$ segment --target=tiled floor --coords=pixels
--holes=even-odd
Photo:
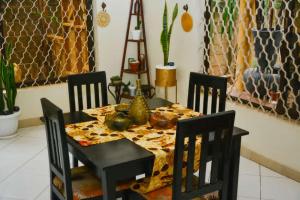
[[[18,137],[8,140],[0,140],[0,200],[49,200],[49,185],[48,160],[46,146],[46,140],[43,126],[31,127],[33,128],[20,129]],[[300,200],[300,184],[292,180],[282,176],[251,161],[241,157],[238,199],[241,200]]]

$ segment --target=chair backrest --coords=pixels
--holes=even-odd
[[[234,125],[235,111],[228,111],[195,118],[182,120],[177,123],[176,143],[175,148],[174,165],[173,180],[174,178],[173,189],[173,199],[179,200],[190,199],[214,192],[219,190],[219,194],[222,200],[226,199],[228,187],[229,177],[228,178],[229,171],[230,155],[232,134]],[[200,158],[195,158],[196,137],[201,136],[201,147]],[[207,163],[211,162],[211,166],[210,183],[205,182],[206,179]],[[199,162],[199,176],[195,184],[194,167],[194,163]],[[186,175],[185,182],[183,185],[183,170],[186,170]],[[185,161],[187,165],[182,165]],[[211,136],[213,132],[213,139]]]
[[[204,114],[208,114],[209,96],[209,95],[211,89],[211,112],[209,113],[213,113],[225,111],[226,99],[227,82],[227,78],[223,77],[212,76],[199,73],[191,72],[190,75],[188,95],[188,100],[187,107],[194,110],[198,112],[202,112]],[[200,99],[201,95],[201,90],[202,88],[204,92],[203,95],[203,101],[202,103]],[[201,109],[202,106],[202,111]],[[217,103],[218,100],[218,104]],[[217,108],[218,105],[218,109]]]
[[[93,72],[89,73],[72,75],[68,76],[68,86],[69,96],[70,112],[75,111],[92,108],[92,107],[96,107],[105,106],[108,104],[107,94],[107,90],[106,73],[103,71],[99,72]],[[92,104],[92,98],[91,87],[93,84],[94,92],[94,106]],[[84,102],[83,87],[81,86],[85,86],[86,104],[86,106],[84,106]],[[75,87],[77,87],[77,110],[76,108],[76,104]],[[100,92],[99,88],[101,88],[101,103],[100,100]]]
[[[69,157],[67,144],[66,137],[65,128],[62,110],[55,105],[47,99],[43,98],[41,101],[45,122],[47,141],[48,153],[49,157],[50,173],[50,178],[51,196],[54,193],[57,198],[62,199],[73,199],[72,193],[71,176]],[[53,184],[53,180],[55,176],[59,178],[64,184],[65,197],[61,194],[57,188]]]

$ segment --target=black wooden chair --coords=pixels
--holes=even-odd
[[[69,155],[68,153],[67,140],[62,110],[46,99],[41,99],[42,106],[44,115],[47,139],[47,143],[49,159],[50,179],[50,190],[51,200],[65,200],[95,199],[99,199],[103,193],[101,189],[101,183],[98,179],[88,168],[84,167],[78,167],[70,169]],[[117,191],[125,190],[129,187],[130,183],[125,183],[117,185]],[[121,196],[120,191],[117,195]]]
[[[191,72],[190,75],[188,97],[187,107],[201,113],[206,114],[219,112],[225,111],[226,99],[227,82],[227,78],[223,77],[212,76],[199,73]],[[209,101],[209,94],[211,91],[211,103],[210,112],[208,113]],[[203,101],[201,101],[201,88],[203,91]]]
[[[177,123],[177,128],[174,161],[173,182],[173,186],[168,186],[163,188],[143,195],[147,200],[158,200],[162,199],[167,200],[179,200],[202,199],[206,199],[213,196],[218,196],[218,199],[223,200],[227,200],[227,195],[229,180],[229,170],[232,133],[233,132],[235,113],[234,111],[227,111],[190,119],[182,120]],[[196,137],[202,137],[201,146],[200,158],[195,158]],[[211,162],[210,181],[206,182],[207,179],[206,174],[208,162]],[[199,176],[194,176],[194,163],[199,161]],[[214,132],[214,138],[210,138],[210,132]],[[186,177],[183,177],[183,169],[186,173]],[[210,146],[213,146],[212,152],[209,150]],[[187,155],[187,160],[184,159],[184,155]],[[186,139],[188,139],[188,143],[184,144]]]
[[[80,111],[84,109],[94,108],[96,107],[105,106],[108,104],[107,93],[107,88],[106,73],[103,71],[99,72],[93,72],[89,73],[72,75],[68,76],[68,85],[69,97],[70,111],[72,112],[76,111]],[[94,87],[94,107],[92,104],[92,97],[91,88],[92,84]],[[86,105],[84,105],[84,100],[83,87],[85,87]],[[77,88],[77,106],[76,103],[75,88]],[[101,98],[101,103],[100,101]]]
[[[102,106],[106,106],[108,103],[107,94],[107,90],[106,73],[103,71],[99,72],[93,72],[89,73],[72,75],[68,76],[68,82],[69,100],[70,112],[79,111],[83,110],[84,109],[94,108]],[[78,165],[78,161],[74,156],[73,158],[73,167],[77,167]],[[94,88],[94,95],[92,95],[91,91],[91,87],[93,84]],[[94,96],[94,107],[92,104],[92,96]],[[86,97],[86,105],[84,105],[84,96],[87,96]],[[76,98],[75,91],[77,91],[77,106],[76,103]],[[85,87],[85,95],[83,93],[83,87]],[[100,101],[101,98],[101,103]]]

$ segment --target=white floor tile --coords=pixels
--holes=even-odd
[[[282,199],[291,200],[299,200],[300,198],[300,183],[298,183],[294,181],[287,178],[269,177],[262,177],[261,189],[262,193],[262,198],[265,199],[284,200]]]
[[[245,197],[240,196],[236,199],[239,200],[260,200],[260,198],[257,198]]]
[[[39,126],[38,126],[26,128],[20,129],[19,134],[20,137],[24,137],[37,138],[41,138],[46,139],[45,126],[43,125]]]
[[[284,178],[284,176],[282,176],[282,175],[275,172],[265,167],[261,166],[261,176],[266,176],[273,177]]]
[[[46,189],[42,191],[42,193],[34,200],[50,200],[50,189],[48,186]]]
[[[32,200],[36,198],[49,184],[49,178],[46,176],[39,176],[31,174],[24,174],[20,172],[18,172],[8,178],[4,181],[0,183],[0,199],[5,199],[6,197],[23,199],[26,200]]]
[[[244,175],[254,175],[259,176],[259,165],[256,163],[243,157],[241,157],[240,162],[240,167],[239,174]]]
[[[0,163],[0,183],[19,168],[24,165],[24,164],[26,161],[25,159],[21,160],[9,158],[3,159],[4,158],[0,158],[1,162]]]
[[[238,196],[244,197],[259,198],[260,198],[260,178],[259,176],[245,175],[240,175],[239,178],[238,192]]]

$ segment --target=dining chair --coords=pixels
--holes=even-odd
[[[96,107],[105,106],[108,104],[107,93],[107,87],[106,74],[103,70],[99,72],[93,72],[81,74],[69,75],[68,78],[68,85],[69,97],[70,111],[72,112],[76,111],[80,111],[84,109],[94,108]],[[94,96],[94,106],[91,104],[93,104],[92,100],[92,96]],[[94,91],[92,95],[91,90],[93,85]],[[83,92],[83,91],[83,87],[85,87],[85,96]],[[76,90],[77,92],[77,98],[76,98],[75,93]],[[86,97],[86,101],[84,101],[84,96]],[[76,104],[76,100],[77,99],[77,106]]]
[[[48,154],[49,158],[50,180],[50,200],[70,200],[93,199],[99,199],[103,193],[101,187],[101,183],[99,179],[85,166],[73,168],[71,170],[70,166],[68,150],[67,141],[64,122],[62,110],[55,105],[47,99],[43,98],[41,101],[45,122],[47,141]],[[130,185],[130,182],[125,182],[127,183],[118,184],[117,189],[119,196],[123,196],[120,191],[128,189]]]
[[[68,78],[69,103],[70,108],[70,112],[79,111],[85,109],[94,108],[102,106],[106,106],[108,104],[107,93],[107,89],[106,74],[103,70],[99,72],[93,72],[81,74],[69,75]],[[73,167],[78,167],[78,160],[73,156]],[[92,96],[94,96],[94,107],[92,104]],[[92,95],[91,90],[93,84],[94,92]],[[83,93],[83,87],[85,87],[85,93]],[[75,95],[75,91],[77,91],[77,99]],[[86,101],[84,101],[84,96],[86,97]],[[76,98],[78,102],[76,106]],[[101,103],[99,102],[101,98]]]
[[[226,99],[227,82],[227,78],[214,76],[193,72],[191,72],[190,75],[188,93],[188,98],[187,107],[196,111],[204,114],[208,114],[225,111]],[[211,100],[210,112],[208,112],[209,104],[209,98]],[[203,100],[201,103],[201,95],[203,95]],[[211,98],[208,96],[211,91]],[[201,90],[203,90],[203,94],[201,94]]]
[[[235,113],[234,111],[229,111],[188,119],[178,121],[177,126],[174,160],[173,179],[173,184],[146,194],[141,195],[148,200],[167,200],[214,199],[227,200],[227,194],[229,182],[229,170],[232,132],[233,132]],[[201,149],[200,157],[195,158],[196,138],[201,136]],[[194,163],[199,162],[199,175],[195,175]],[[210,138],[210,132],[214,132],[214,138]],[[209,162],[210,164],[211,168],[207,167]],[[212,145],[213,149],[209,149]]]

